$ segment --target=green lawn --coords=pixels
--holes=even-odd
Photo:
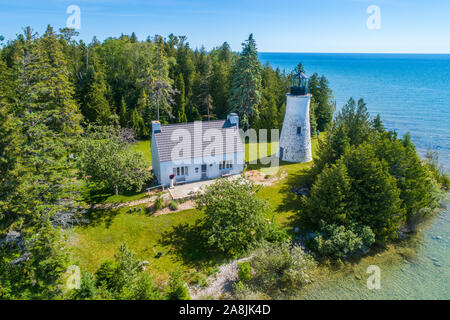
[[[105,212],[105,211],[94,213],[88,226],[76,227],[73,242],[73,254],[76,262],[82,270],[93,272],[98,268],[103,260],[112,258],[121,242],[127,242],[130,248],[136,252],[139,258],[150,262],[149,269],[154,275],[162,278],[166,277],[168,271],[176,267],[180,267],[186,270],[196,267],[200,268],[208,265],[209,261],[202,262],[201,252],[196,252],[197,247],[194,234],[189,227],[203,214],[195,210],[191,210],[155,217],[145,211],[129,213],[128,207],[120,210]],[[156,258],[158,251],[163,253],[160,258]]]
[[[94,272],[103,260],[112,258],[121,242],[127,242],[130,248],[138,254],[139,258],[150,262],[149,271],[159,278],[165,278],[170,270],[180,267],[194,278],[198,272],[210,272],[211,267],[223,262],[222,258],[210,253],[199,247],[198,236],[192,226],[203,214],[196,210],[191,210],[155,217],[145,211],[130,214],[127,208],[115,211],[103,211],[93,213],[89,224],[75,228],[73,247],[73,253],[77,262],[82,269]],[[273,218],[276,223],[290,230],[294,227],[294,218],[298,208],[298,201],[290,191],[292,185],[301,186],[302,174],[311,164],[298,164],[282,163],[276,174],[280,175],[282,169],[288,174],[286,178],[269,187],[262,187],[258,194],[270,203],[272,210],[269,218]],[[142,141],[135,145],[137,149],[142,151],[150,157],[149,141]],[[121,195],[120,200],[127,201],[142,195]],[[313,152],[317,147],[317,139],[313,139]],[[158,251],[163,253],[162,258],[155,258]],[[254,155],[249,155],[246,160],[251,160]],[[105,201],[112,201],[115,197],[110,197]],[[246,144],[246,149],[250,148]]]
[[[152,163],[151,154],[151,141],[149,140],[143,140],[139,141],[133,145],[133,150],[137,151],[142,152],[143,155],[145,160],[149,163],[149,167]]]
[[[300,187],[303,183],[304,171],[311,166],[311,163],[295,163],[281,162],[280,167],[276,174],[277,176],[281,175],[283,171],[287,173],[287,178],[283,179],[271,186],[261,188],[258,195],[269,202],[272,210],[272,217],[277,224],[291,230],[295,227],[294,217],[298,210],[298,201],[291,191],[292,186]],[[318,144],[318,139],[312,139],[312,150],[314,155],[316,152]],[[322,140],[325,136],[322,132],[321,138]],[[270,149],[270,144],[266,147]]]

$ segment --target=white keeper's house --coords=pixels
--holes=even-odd
[[[162,125],[157,121],[152,121],[152,133],[151,150],[153,171],[159,184],[166,186],[193,182],[240,174],[244,171],[244,150],[239,131],[239,116],[233,113],[228,115],[226,120],[200,121],[189,123]]]

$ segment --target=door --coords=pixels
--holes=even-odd
[[[201,167],[202,179],[207,179],[207,165],[205,164],[204,163]]]

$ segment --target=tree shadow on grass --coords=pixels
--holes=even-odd
[[[112,222],[117,215],[121,213],[119,209],[110,209],[108,210],[91,210],[86,213],[86,217],[89,221],[89,226],[96,227],[94,226],[103,225],[108,229],[111,226]]]
[[[110,202],[116,203],[120,203],[122,198],[124,202],[128,198],[139,195],[143,192],[142,190],[137,192],[135,191],[121,191],[119,195],[115,196],[116,199],[111,199],[111,197],[114,197],[114,194],[111,190],[100,188],[89,188],[85,194],[85,201],[91,204],[102,204]],[[109,198],[112,201],[108,201]]]
[[[182,258],[184,264],[191,267],[201,268],[210,267],[225,259],[224,255],[213,250],[205,244],[205,242],[201,234],[201,226],[186,223],[180,225],[174,226],[170,229],[162,234],[160,240],[160,244],[166,246],[170,246],[176,255]]]

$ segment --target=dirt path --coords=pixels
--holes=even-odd
[[[165,201],[169,201],[173,199],[180,199],[188,197],[192,195],[192,193],[201,193],[203,187],[215,183],[217,180],[210,180],[212,181],[200,182],[177,187],[173,190],[167,189],[169,191],[163,194],[163,196]],[[268,177],[263,173],[257,170],[248,170],[245,174],[245,179],[252,181],[257,185],[270,186],[279,181],[284,179],[287,175],[286,171],[281,172],[280,176],[275,176],[275,175]],[[91,206],[92,209],[97,210],[114,210],[126,207],[131,207],[148,204],[153,204],[157,197],[156,195],[152,195],[152,196],[137,200],[121,203],[108,203],[104,204],[102,203]],[[178,209],[173,211],[168,208],[165,208],[155,213],[155,216],[182,211],[194,208],[195,206],[194,201],[187,201],[180,204]],[[237,177],[235,176],[230,178],[232,179]]]
[[[192,299],[194,300],[198,300],[211,297],[214,299],[225,298],[229,298],[232,288],[233,284],[239,280],[238,275],[238,263],[246,261],[252,257],[248,257],[236,260],[235,260],[227,264],[220,266],[219,271],[208,279],[209,286],[205,288],[191,287],[189,291]]]
[[[96,204],[92,206],[92,209],[97,210],[112,210],[121,208],[125,207],[129,207],[136,206],[149,203],[153,203],[156,200],[157,196],[152,196],[143,199],[131,201],[130,202],[118,203]],[[166,192],[163,196],[165,200],[170,200],[170,194]]]

